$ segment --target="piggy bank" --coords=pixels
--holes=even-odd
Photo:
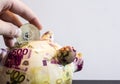
[[[72,84],[72,79],[73,73],[81,70],[83,65],[83,61],[82,58],[81,53],[76,52],[76,51],[73,47],[69,46],[62,46],[53,41],[53,33],[49,31],[48,31],[42,35],[39,40],[31,41],[24,42],[20,44],[16,44],[15,47],[5,49],[1,49],[0,52],[0,84]]]

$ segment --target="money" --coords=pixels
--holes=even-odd
[[[22,25],[20,28],[22,32],[21,36],[17,38],[17,42],[20,43],[31,41],[39,40],[40,38],[40,30],[39,32],[38,28],[31,24],[27,23],[27,24]]]

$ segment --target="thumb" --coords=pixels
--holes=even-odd
[[[21,30],[15,25],[14,25],[11,23],[0,20],[0,35],[2,35],[9,38],[12,38],[20,36],[21,32]]]
[[[19,28],[11,23],[0,20],[0,35],[3,35],[5,43],[6,46],[9,47],[13,47],[16,40],[15,38],[21,35],[21,31],[20,28]]]

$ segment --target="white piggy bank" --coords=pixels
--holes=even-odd
[[[19,45],[17,45],[13,48],[7,49],[1,49],[0,52],[0,84],[72,84],[72,78],[73,72],[79,71],[82,69],[83,61],[81,57],[81,54],[76,52],[76,51],[73,47],[67,46],[62,47],[56,43],[52,41],[51,36],[52,38],[52,33],[48,31],[49,32],[47,32],[41,36],[40,40],[36,41],[33,41],[25,42]]]

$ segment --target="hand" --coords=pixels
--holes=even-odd
[[[14,46],[15,38],[19,36],[21,32],[19,28],[22,24],[16,16],[15,14],[16,14],[22,17],[28,21],[30,21],[28,22],[36,26],[37,28],[42,29],[41,25],[37,16],[32,12],[30,8],[29,8],[23,3],[19,0],[0,0],[0,35],[3,35],[6,46],[10,47]]]

